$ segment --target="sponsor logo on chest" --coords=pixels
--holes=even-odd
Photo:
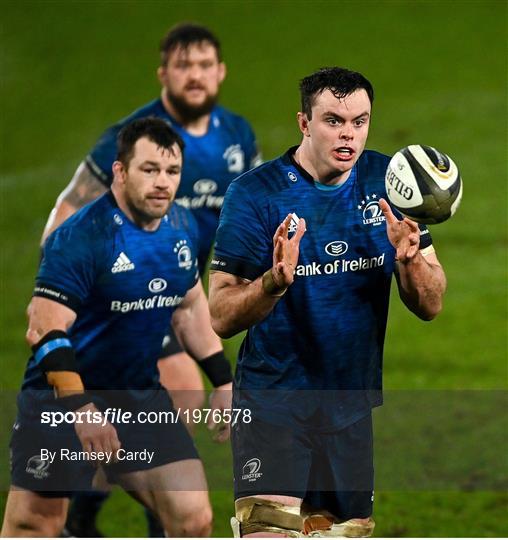
[[[385,252],[380,255],[368,258],[366,257],[359,257],[355,259],[337,259],[332,262],[324,263],[313,262],[306,264],[301,264],[296,267],[295,272],[296,276],[305,276],[328,275],[359,271],[364,270],[369,270],[381,267],[384,265],[385,257]]]
[[[133,301],[111,300],[111,312],[116,312],[127,313],[135,311],[144,311],[161,308],[176,307],[183,301],[183,297],[176,295],[171,296],[155,295],[148,298],[140,298]]]
[[[176,294],[163,295],[162,293],[168,289],[168,280],[161,277],[154,277],[145,284],[151,296],[141,296],[135,300],[115,299],[111,300],[110,305],[110,312],[125,313],[177,307],[183,300],[183,296]],[[172,251],[176,259],[180,275],[183,269],[185,276],[188,276],[187,272],[194,267],[194,261],[191,250],[186,239],[180,239],[175,244]],[[124,272],[134,269],[135,265],[128,259],[124,252],[121,252],[111,270],[112,273]],[[136,287],[136,283],[133,282],[131,288]]]
[[[176,201],[183,206],[189,209],[196,209],[205,208],[218,209],[222,208],[224,197],[215,195],[218,189],[218,186],[217,182],[211,179],[204,178],[196,181],[193,186],[193,190],[196,196],[185,196],[177,198]]]
[[[114,273],[126,272],[135,269],[135,265],[131,261],[126,254],[122,251],[119,255],[111,268],[111,272]]]
[[[183,301],[183,297],[176,294],[167,296],[159,294],[166,290],[168,284],[166,280],[162,278],[153,278],[147,285],[148,291],[154,295],[147,297],[142,297],[135,300],[126,301],[124,300],[112,300],[110,306],[110,311],[115,312],[126,313],[138,311],[144,311],[163,308],[176,307]]]
[[[351,259],[347,259],[343,257],[348,251],[350,246],[346,241],[339,239],[324,243],[322,250],[324,254],[334,258],[334,260],[329,262],[313,261],[303,264],[298,264],[295,269],[295,275],[303,277],[312,276],[337,274],[369,270],[382,267],[385,261],[385,252],[378,250],[378,254],[370,257],[366,256],[361,256]],[[295,232],[300,218],[293,212],[290,224],[288,228],[288,234]],[[300,252],[300,262],[302,259],[303,252]],[[379,209],[377,200],[375,203]],[[381,220],[385,220],[384,215]]]

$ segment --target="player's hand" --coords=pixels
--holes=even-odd
[[[304,219],[300,217],[296,231],[290,240],[288,237],[288,231],[292,217],[290,213],[279,226],[276,231],[273,238],[274,247],[273,256],[272,276],[275,283],[280,289],[286,288],[293,283],[295,269],[298,262],[300,241],[306,230],[306,224]]]
[[[213,437],[214,441],[222,443],[229,439],[230,433],[232,398],[232,383],[228,383],[215,388],[215,389],[210,396],[210,408],[213,410],[209,417],[207,425],[208,429],[216,432]],[[221,418],[221,422],[216,422],[217,418]],[[215,411],[219,411],[219,413],[214,414]]]
[[[112,424],[108,422],[95,423],[87,420],[86,415],[80,415],[83,421],[74,423],[75,430],[85,452],[112,452],[112,461],[116,461],[117,452],[120,448],[121,444],[118,438],[116,430]],[[76,411],[76,413],[90,411],[90,416],[94,413],[102,414],[93,403],[88,403]]]
[[[402,263],[407,263],[416,256],[419,251],[420,237],[420,231],[417,223],[406,217],[402,220],[398,220],[392,211],[388,203],[383,199],[379,199],[379,205],[385,217],[388,238],[393,247],[396,249],[396,259]]]

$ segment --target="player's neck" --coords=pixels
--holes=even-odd
[[[135,209],[128,205],[120,190],[113,183],[111,190],[118,206],[127,218],[141,229],[148,232],[152,232],[157,230],[161,222],[161,218],[151,218],[142,213],[136,211]]]
[[[316,182],[330,186],[342,184],[348,179],[351,173],[351,169],[343,172],[336,171],[332,171],[327,167],[321,166],[318,159],[314,157],[310,149],[306,147],[305,142],[303,142],[297,149],[293,157],[297,164],[305,170]]]
[[[163,90],[161,97],[163,105],[167,112],[190,134],[194,136],[202,136],[207,133],[211,114],[206,114],[198,118],[192,119],[186,118],[181,115],[168,98],[165,92]]]

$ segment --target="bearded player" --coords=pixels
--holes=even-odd
[[[118,160],[113,163],[114,178],[111,191],[70,218],[47,238],[30,308],[27,338],[33,353],[27,364],[11,442],[11,483],[1,535],[58,537],[64,524],[69,497],[76,490],[90,489],[96,473],[95,463],[110,482],[119,484],[155,514],[170,536],[209,536],[211,529],[211,513],[203,467],[190,436],[172,406],[168,392],[160,387],[157,366],[160,343],[172,317],[177,335],[199,361],[217,391],[212,395],[211,409],[230,408],[231,374],[219,339],[211,328],[208,307],[197,269],[197,225],[188,210],[172,204],[179,184],[184,144],[180,138],[162,119],[139,119],[125,126],[119,134]],[[113,419],[106,412],[114,409],[131,413],[132,421]],[[42,417],[52,413],[70,419],[50,426]],[[156,423],[143,421],[149,413],[161,413]]]

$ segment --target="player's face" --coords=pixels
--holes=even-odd
[[[219,88],[225,76],[225,64],[219,61],[215,47],[206,41],[201,43],[191,44],[186,48],[178,47],[170,53],[166,66],[160,67],[158,71],[159,79],[165,90],[168,100],[183,118],[193,120],[209,113],[218,99]]]
[[[342,99],[337,99],[329,89],[316,97],[312,110],[312,119],[308,120],[304,113],[299,113],[298,118],[301,131],[308,139],[309,158],[312,162],[315,170],[319,172],[319,178],[333,177],[335,175],[346,179],[365,147],[369,129],[371,112],[371,105],[367,92],[363,89],[359,89]]]
[[[153,142],[146,138],[141,138],[135,144],[133,156],[130,161],[127,169],[123,168],[121,179],[123,187],[123,195],[125,203],[133,214],[144,222],[162,218],[166,213],[175,197],[180,181],[182,165],[182,153],[176,142],[169,150],[159,147]]]

